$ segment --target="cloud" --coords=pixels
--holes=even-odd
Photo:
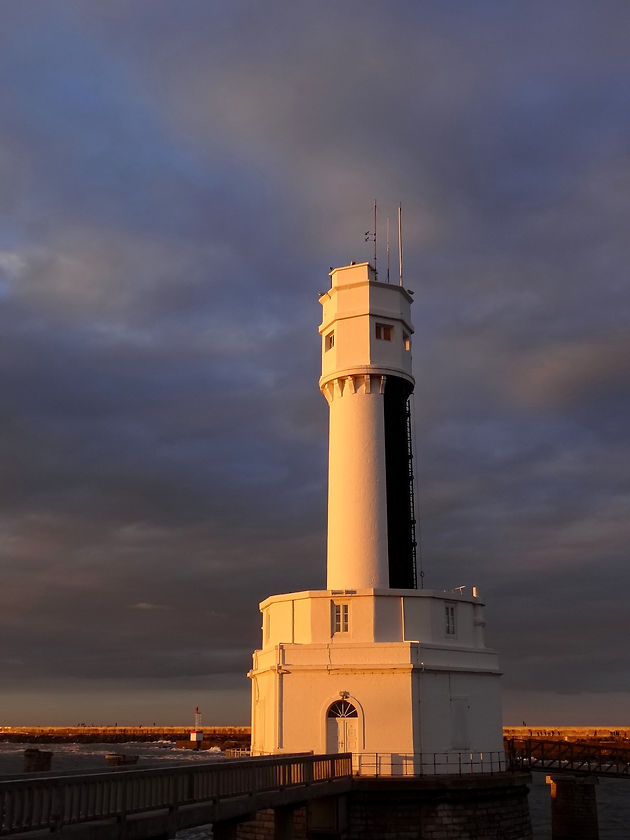
[[[582,342],[538,348],[529,356],[521,359],[514,380],[514,397],[525,404],[534,407],[564,407],[573,405],[586,397],[590,399],[596,399],[610,389],[626,389],[630,383],[630,341],[625,335],[617,337],[606,336],[598,342]]]
[[[324,5],[184,2],[50,4],[35,2],[5,10],[0,63],[3,134],[0,146],[0,327],[4,343],[0,361],[1,647],[7,651],[6,683],[34,710],[39,685],[63,702],[106,684],[109,697],[135,676],[133,709],[145,686],[168,693],[177,679],[191,691],[247,692],[248,653],[261,641],[257,603],[271,593],[324,585],[327,408],[317,389],[319,353],[317,293],[331,265],[372,256],[361,234],[372,225],[372,200],[379,200],[379,265],[384,276],[384,222],[403,201],[406,281],[414,290],[417,474],[425,581],[439,589],[471,581],[489,596],[489,632],[500,649],[508,685],[569,686],[588,698],[598,685],[624,689],[628,665],[611,617],[622,615],[627,529],[627,234],[627,42],[617,7],[561,2],[543,11],[501,3],[396,5],[386,11],[357,2]]]
[[[146,602],[139,602],[130,606],[131,609],[146,610],[152,611],[156,610],[160,611],[173,609],[172,607],[165,605],[148,603]]]

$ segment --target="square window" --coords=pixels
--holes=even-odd
[[[456,633],[455,612],[455,605],[445,604],[445,631],[447,636],[455,637]]]
[[[334,604],[333,617],[333,633],[347,633],[349,629],[349,604]]]
[[[326,335],[325,340],[325,347],[326,351],[327,351],[333,348],[335,343],[335,338],[334,331],[332,331]]]
[[[391,325],[376,323],[376,338],[380,340],[391,341],[393,329]]]

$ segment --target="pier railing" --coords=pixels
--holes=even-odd
[[[419,776],[492,774],[506,771],[508,767],[504,751],[480,752],[463,752],[435,753],[353,753],[353,774],[363,776]]]
[[[511,768],[516,769],[562,772],[630,778],[630,746],[612,743],[607,744],[531,738],[523,739],[514,738],[505,740],[508,761]]]
[[[211,762],[200,764],[142,770],[125,770],[87,775],[29,778],[0,782],[0,836],[45,829],[57,832],[69,825],[109,819],[124,821],[128,816],[166,809],[173,820],[173,828],[182,827],[176,818],[178,810],[192,805],[274,792],[322,782],[330,782],[350,777],[352,770],[350,754],[320,756],[303,754],[298,756]]]

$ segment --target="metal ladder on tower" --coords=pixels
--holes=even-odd
[[[418,588],[417,561],[417,546],[416,529],[415,506],[415,482],[413,462],[413,440],[412,421],[411,396],[406,401],[405,411],[407,436],[408,471],[409,491],[410,519],[410,530],[412,569],[413,588]],[[423,588],[423,572],[421,568],[420,575],[420,588]]]

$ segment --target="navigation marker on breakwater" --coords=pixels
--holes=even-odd
[[[203,741],[203,731],[201,728],[201,713],[198,706],[196,706],[194,714],[194,728],[190,732],[190,741],[195,743],[195,749],[200,749],[201,744]]]

